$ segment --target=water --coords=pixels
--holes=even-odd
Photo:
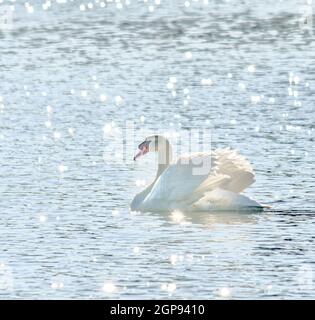
[[[0,31],[1,106],[0,111],[0,193],[0,298],[128,298],[232,298],[237,299],[314,298],[314,226],[314,96],[315,76],[313,64],[315,56],[314,28],[302,29],[299,20],[306,1],[208,1],[191,1],[186,9],[183,1],[161,1],[161,5],[132,0],[130,6],[107,3],[104,9],[95,0],[93,8],[80,11],[81,2],[53,3],[47,10],[43,10],[41,1],[30,1],[30,14],[21,3],[16,3],[11,29]],[[191,128],[211,129],[212,148],[229,146],[237,149],[250,160],[256,172],[256,182],[246,193],[255,199],[273,207],[263,213],[197,213],[178,216],[152,213],[129,213],[128,206],[130,200],[154,175],[154,160],[149,156],[134,165],[130,157],[123,162],[120,156],[122,145],[118,137],[127,120],[134,121],[138,134],[141,128],[157,133],[169,132],[174,142],[176,134],[186,132]],[[176,77],[175,90],[169,85],[170,77]],[[144,137],[140,133],[135,142],[140,143]],[[13,4],[9,1],[4,1],[0,6]]]

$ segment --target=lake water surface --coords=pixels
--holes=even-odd
[[[0,13],[14,8],[11,24],[0,27],[0,275],[0,299],[113,298],[136,299],[168,298],[233,299],[315,298],[315,231],[314,143],[315,31],[312,25],[300,25],[303,10],[312,13],[312,2],[294,0],[194,1],[104,1],[53,1],[49,2],[30,0],[27,8],[19,1],[0,2]],[[167,133],[175,145],[177,138],[195,128],[211,133],[211,148],[229,147],[237,149],[251,161],[256,173],[256,182],[245,193],[273,208],[262,213],[197,213],[180,215],[130,212],[128,206],[131,200],[155,175],[155,163],[151,155],[134,164],[129,153],[123,158],[122,133],[127,123],[133,122],[136,130],[136,145],[144,139],[141,129],[155,133]],[[199,145],[197,137],[192,144]]]

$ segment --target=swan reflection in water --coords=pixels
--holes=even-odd
[[[164,220],[165,222],[183,225],[194,224],[201,225],[208,229],[214,229],[220,225],[233,225],[252,224],[256,224],[262,213],[255,211],[241,211],[237,212],[233,211],[214,211],[210,212],[200,211],[188,212],[176,210],[172,212],[153,212],[147,213]]]

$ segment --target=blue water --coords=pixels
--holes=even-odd
[[[92,10],[88,8],[88,1],[54,2],[46,11],[42,6],[44,1],[28,1],[33,9],[25,8],[24,4],[4,1],[0,5],[0,13],[14,5],[12,24],[0,27],[0,179],[0,299],[111,298],[179,298],[221,299],[314,298],[315,245],[314,128],[315,47],[313,26],[302,27],[300,23],[302,8],[315,8],[302,1],[207,1],[189,1],[164,1],[158,5],[153,1],[121,1],[122,7],[114,2],[101,6],[102,1],[94,1]],[[145,137],[141,130],[154,133],[167,133],[175,146],[177,137],[195,128],[211,133],[211,148],[229,147],[237,149],[250,160],[256,173],[256,181],[245,194],[273,208],[262,213],[185,213],[178,219],[171,214],[131,213],[128,208],[130,201],[156,173],[154,159],[150,156],[134,164],[130,153],[122,157],[125,121],[133,121],[136,131],[135,144],[140,143]],[[198,147],[199,139],[193,138],[193,145]],[[211,85],[207,85],[202,79],[211,79]],[[80,10],[80,4],[85,4],[85,11]]]

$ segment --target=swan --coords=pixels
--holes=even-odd
[[[200,211],[223,210],[225,211],[262,209],[264,206],[244,195],[240,193],[254,182],[254,172],[249,162],[236,151],[229,148],[222,149],[206,152],[199,152],[180,156],[174,163],[172,160],[172,148],[170,143],[164,136],[158,135],[154,135],[146,138],[138,147],[139,150],[133,159],[136,160],[149,152],[157,152],[158,166],[156,177],[153,182],[142,191],[136,195],[130,204],[130,210],[144,212],[149,211],[153,212],[158,211],[172,211],[176,210],[187,211]]]

